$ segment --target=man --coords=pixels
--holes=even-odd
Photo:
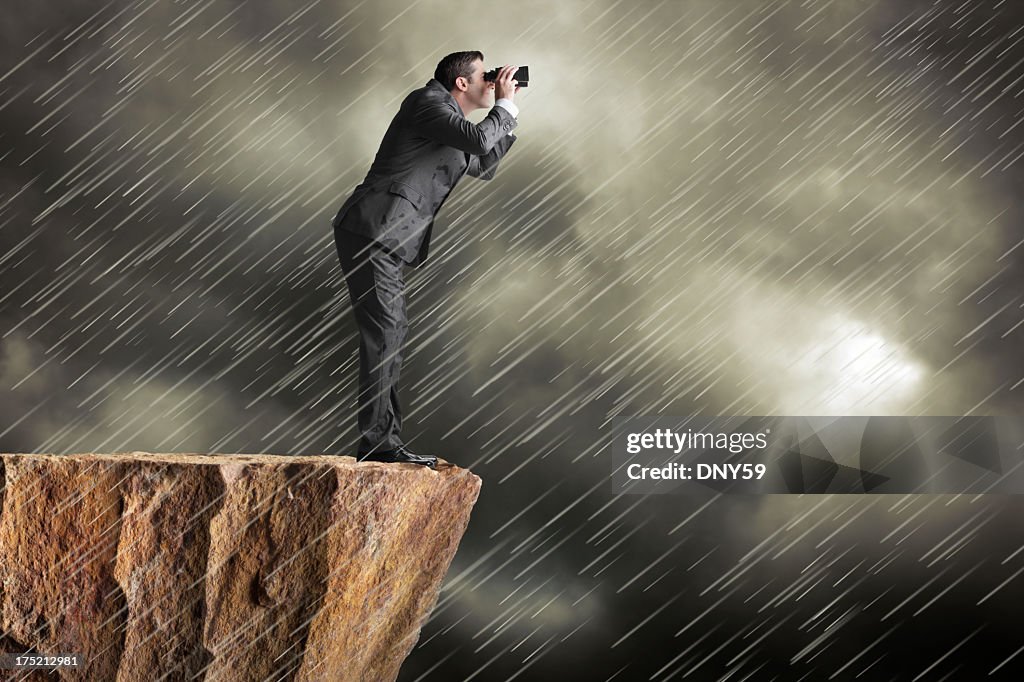
[[[397,392],[404,342],[408,328],[404,292],[403,265],[418,267],[426,260],[434,217],[464,174],[486,180],[493,179],[498,163],[517,137],[510,133],[517,125],[518,110],[512,99],[519,88],[512,77],[518,67],[506,64],[493,82],[484,81],[483,54],[477,50],[446,55],[438,64],[432,80],[408,95],[388,127],[369,172],[333,218],[334,237],[359,331],[358,425],[361,435],[356,459],[362,461],[414,463],[436,468],[436,456],[410,452],[400,437],[402,414]],[[465,115],[479,108],[491,108],[479,125],[466,121]]]

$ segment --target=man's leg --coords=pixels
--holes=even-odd
[[[408,328],[404,291],[405,285],[402,260],[373,243],[369,238],[342,230],[335,230],[335,239],[360,334],[359,359],[358,421],[361,438],[358,448],[359,455],[393,449],[403,444],[400,435],[402,415],[397,393],[404,342]]]
[[[393,379],[391,383],[390,396],[390,405],[393,416],[393,432],[398,441],[402,425],[402,408],[399,400],[398,391],[398,386],[404,352],[404,339],[407,334],[408,326],[406,321],[405,330],[403,337],[403,343],[398,349],[394,360]],[[403,317],[406,317],[404,311],[403,307]]]

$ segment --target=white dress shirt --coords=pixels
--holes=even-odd
[[[511,99],[504,98],[500,98],[495,101],[495,106],[500,106],[505,109],[516,119],[518,115],[518,108]]]

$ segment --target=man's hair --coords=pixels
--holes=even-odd
[[[446,90],[451,91],[455,86],[455,81],[460,75],[470,81],[473,71],[474,60],[483,60],[483,53],[479,51],[461,51],[449,54],[442,58],[435,69],[434,78],[444,86]]]

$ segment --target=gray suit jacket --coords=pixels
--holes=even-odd
[[[357,233],[371,238],[412,266],[417,267],[426,261],[434,217],[458,181],[466,174],[485,180],[493,178],[499,161],[517,138],[509,132],[517,126],[517,121],[506,109],[495,105],[478,125],[466,120],[457,102],[439,81],[431,78],[425,86],[410,93],[389,125],[375,158],[363,182],[358,185],[341,207],[332,222],[333,228]]]

